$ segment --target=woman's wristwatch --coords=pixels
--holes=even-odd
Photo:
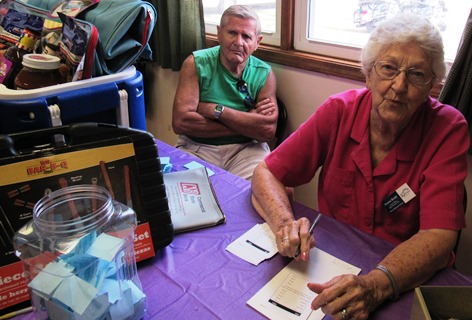
[[[219,119],[225,108],[223,105],[217,104],[214,109],[214,117],[217,121]]]

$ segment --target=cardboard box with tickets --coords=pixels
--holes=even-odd
[[[410,319],[413,320],[429,320],[452,319],[472,319],[472,287],[468,286],[422,286],[415,288],[414,299]]]
[[[140,130],[95,123],[82,123],[73,125],[57,127],[7,135],[0,135],[0,253],[2,257],[0,261],[0,312],[5,313],[29,303],[28,289],[22,264],[15,254],[12,241],[15,232],[31,219],[36,202],[48,193],[67,186],[83,184],[97,184],[107,189],[115,200],[133,208],[136,213],[138,225],[135,231],[135,253],[137,262],[153,257],[156,251],[171,243],[174,234],[156,143],[151,134]]]

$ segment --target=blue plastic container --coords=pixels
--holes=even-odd
[[[146,131],[144,95],[142,74],[134,67],[130,67],[119,73],[32,90],[10,90],[0,83],[0,134],[4,134],[34,130],[82,122],[99,122],[120,125]]]

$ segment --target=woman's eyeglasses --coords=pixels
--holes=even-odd
[[[398,76],[402,71],[405,71],[406,76],[409,82],[416,85],[424,86],[430,83],[435,76],[434,74],[427,70],[416,68],[412,68],[406,69],[398,68],[395,64],[388,62],[384,61],[380,61],[373,65],[375,71],[380,78],[388,80],[391,80]]]
[[[246,82],[244,80],[240,79],[241,80],[238,80],[236,85],[239,92],[246,94],[245,98],[244,99],[244,106],[249,109],[254,109],[256,104],[253,98],[252,97],[249,93],[248,87]]]

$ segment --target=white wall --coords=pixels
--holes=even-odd
[[[350,89],[364,87],[364,83],[344,79],[308,71],[272,64],[273,69],[277,78],[277,91],[278,95],[286,105],[288,112],[287,134],[291,133],[313,113],[317,107],[330,95]],[[157,138],[172,145],[176,140],[176,135],[172,132],[171,121],[173,99],[178,81],[179,72],[173,72],[168,69],[163,69],[157,66],[152,67],[154,80],[151,104],[147,106],[147,129]],[[462,232],[461,242],[458,252],[457,269],[472,276],[472,257],[471,253],[472,241],[472,232],[470,227]],[[316,195],[316,181],[297,188],[294,196],[297,201],[313,208],[317,208]],[[469,211],[472,211],[472,175],[469,174],[468,182],[469,200]],[[472,226],[472,213],[467,211],[468,224]],[[468,168],[472,168],[472,160]]]

